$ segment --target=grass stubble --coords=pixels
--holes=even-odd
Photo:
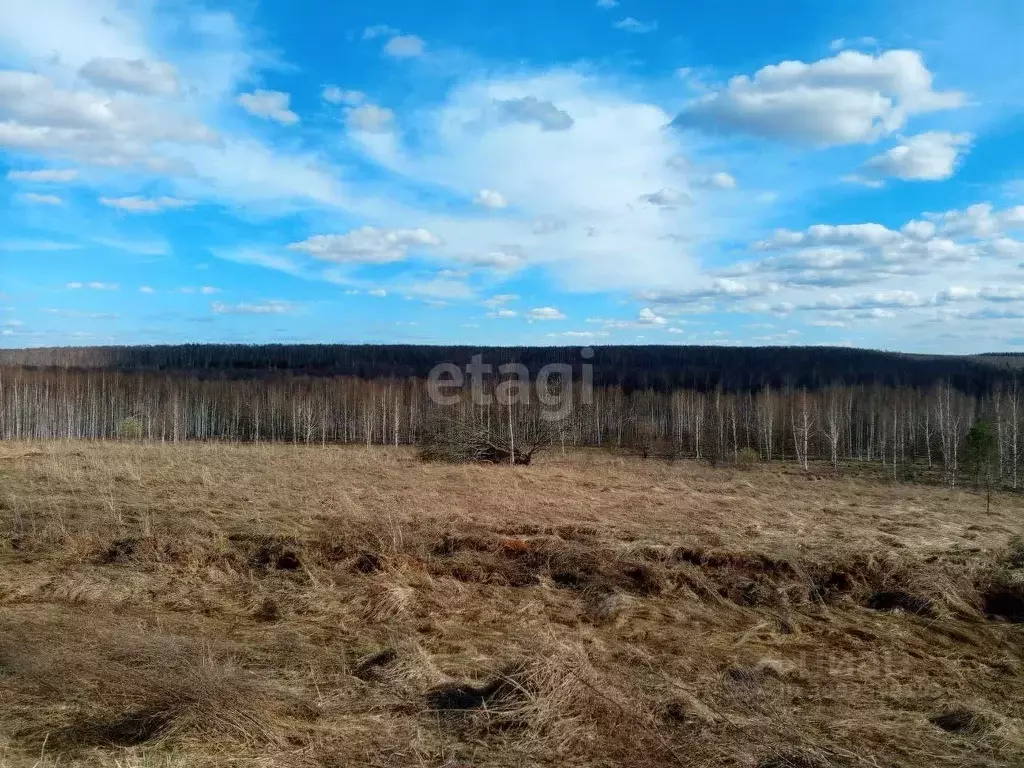
[[[982,499],[970,493],[764,465],[745,471],[587,453],[545,456],[533,467],[423,465],[412,450],[338,447],[54,443],[0,446],[0,766],[25,766],[527,766],[989,766],[1024,765],[1024,546],[1024,509],[1019,497],[999,494],[986,516]]]

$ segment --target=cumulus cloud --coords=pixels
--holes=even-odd
[[[58,183],[71,182],[78,178],[78,171],[75,169],[42,169],[29,171],[23,170],[13,170],[8,172],[6,177],[9,181],[39,183]]]
[[[942,180],[950,178],[954,173],[958,162],[967,151],[972,138],[969,133],[927,132],[903,140],[900,144],[869,160],[865,166],[867,170],[885,176],[890,176],[910,180]]]
[[[771,238],[755,242],[754,247],[759,250],[772,250],[790,248],[796,246],[806,246],[879,245],[893,242],[899,239],[899,234],[882,225],[874,223],[827,225],[819,224],[813,225],[803,232],[778,229]]]
[[[965,100],[960,92],[932,90],[932,76],[917,51],[891,50],[876,56],[845,50],[836,56],[811,63],[788,61],[762,68],[751,77],[744,75],[733,77],[724,88],[704,95],[691,102],[675,119],[674,125],[727,133],[746,133],[773,139],[829,145],[870,142],[900,129],[909,115],[962,106]]]
[[[637,297],[663,305],[673,305],[690,304],[722,298],[746,298],[763,295],[773,290],[774,286],[767,286],[753,285],[743,281],[731,278],[716,278],[704,284],[685,289],[664,291],[651,291],[641,292]]]
[[[961,210],[953,210],[941,213],[925,214],[925,218],[936,225],[943,234],[953,237],[992,238],[1007,231],[1024,227],[1024,205],[1015,206],[998,212],[991,203],[978,203]]]
[[[929,240],[935,235],[937,228],[936,223],[929,221],[915,220],[911,220],[901,228],[901,232],[912,239],[920,241],[925,241]]]
[[[543,131],[563,131],[572,128],[575,121],[567,112],[558,108],[550,101],[541,100],[534,96],[523,97],[494,101],[498,110],[499,118],[504,121],[538,125]]]
[[[293,125],[299,122],[299,116],[289,109],[290,95],[284,92],[277,91],[257,90],[250,93],[243,93],[238,96],[238,103],[248,112],[257,117],[274,121],[284,125]]]
[[[665,318],[658,315],[650,308],[642,308],[638,314],[637,320],[636,322],[640,325],[651,325],[662,326],[668,324],[668,320]]]
[[[144,198],[136,196],[113,198],[101,197],[99,201],[102,205],[130,213],[152,213],[183,208],[191,206],[193,202],[168,196],[153,198]]]
[[[395,58],[411,58],[420,56],[424,53],[425,47],[425,42],[419,37],[415,35],[398,35],[390,39],[384,46],[384,53]]]
[[[850,225],[815,225],[799,232],[779,230],[773,236],[752,244],[753,250],[772,253],[768,257],[720,270],[762,289],[762,295],[727,297],[736,311],[787,315],[793,312],[812,312],[820,327],[839,327],[839,323],[901,319],[900,330],[912,328],[911,319],[918,324],[962,320],[1010,321],[1016,311],[999,307],[1024,300],[1024,288],[1008,277],[1009,265],[1024,253],[1024,244],[1007,233],[1024,225],[1024,207],[998,210],[986,202],[962,209],[920,216],[895,230],[873,223]],[[771,293],[772,302],[759,300]]]
[[[317,259],[338,263],[386,263],[404,260],[410,249],[435,247],[442,244],[441,239],[426,229],[381,229],[370,226],[365,226],[343,234],[317,235],[300,242],[293,243],[288,246],[289,250],[304,252]]]
[[[373,104],[364,104],[349,109],[346,114],[346,119],[349,129],[355,132],[374,133],[386,133],[393,130],[395,114],[392,110]]]
[[[81,67],[78,74],[97,87],[155,96],[172,96],[179,92],[180,87],[175,67],[165,62],[151,62],[141,59],[130,59],[110,57],[98,57],[91,60]]]
[[[475,203],[483,207],[494,209],[499,209],[507,207],[507,201],[501,193],[490,189],[481,189],[474,199]]]
[[[531,309],[524,315],[529,321],[541,320],[563,320],[567,317],[555,307],[541,307]]]
[[[9,70],[0,72],[0,119],[0,146],[22,152],[34,152],[76,157],[91,164],[116,166],[143,163],[152,160],[153,144],[209,145],[218,142],[217,133],[191,117],[168,111],[145,101],[127,96],[110,96],[83,90],[70,91],[57,87],[51,79],[41,74]]]
[[[321,95],[324,100],[333,104],[340,105],[357,106],[366,101],[366,94],[356,90],[344,90],[335,85],[324,86]]]

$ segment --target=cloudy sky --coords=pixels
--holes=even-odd
[[[203,4],[189,0],[1,0],[0,5],[0,345],[297,341],[510,344],[642,343],[832,344],[927,352],[1024,350],[1024,7],[1018,0],[712,2],[643,0],[559,0],[337,3],[271,0]]]

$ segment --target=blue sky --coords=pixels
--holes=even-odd
[[[0,4],[0,346],[217,342],[364,342],[500,344],[837,344],[922,352],[977,352],[1024,349],[1024,91],[1023,4],[1014,0],[971,2],[654,2],[650,0],[376,3],[6,0]]]

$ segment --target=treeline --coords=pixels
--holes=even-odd
[[[635,388],[596,386],[589,397],[582,383],[555,382],[562,418],[551,420],[542,404],[475,404],[465,388],[454,405],[439,406],[429,394],[427,381],[418,377],[365,379],[354,376],[318,377],[295,375],[256,379],[217,379],[144,372],[118,372],[0,367],[0,439],[137,439],[155,441],[215,440],[252,442],[417,444],[440,411],[467,422],[485,422],[496,430],[513,432],[543,421],[556,446],[609,448],[658,455],[728,462],[753,453],[765,460],[827,461],[837,466],[850,461],[873,463],[899,478],[915,467],[928,467],[954,485],[962,475],[968,430],[980,419],[990,423],[998,441],[998,478],[1017,489],[1022,468],[1020,440],[1024,425],[1021,386],[996,384],[980,396],[959,390],[947,381],[920,388],[864,384],[824,386],[817,389],[763,386],[755,391]]]
[[[958,390],[976,396],[1010,385],[1022,368],[1021,357],[1005,355],[963,356],[924,356],[845,348],[799,347],[645,346],[596,346],[587,362],[593,365],[595,385],[667,393],[682,389],[735,392],[786,388],[816,390],[835,385],[927,388],[942,380]],[[513,361],[524,364],[532,374],[548,363],[568,363],[577,369],[584,361],[579,347],[492,347],[397,345],[181,345],[163,346],[52,348],[0,350],[0,366],[46,369],[177,373],[204,379],[276,379],[284,376],[353,377],[369,380],[423,378],[440,362],[451,362],[464,369],[475,354],[494,366]]]

